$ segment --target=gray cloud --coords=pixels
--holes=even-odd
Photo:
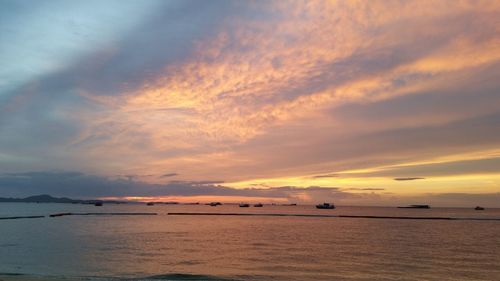
[[[350,190],[367,191],[381,191],[386,189],[384,188],[345,188],[341,190]]]
[[[399,181],[406,181],[419,180],[424,179],[426,178],[418,177],[401,177],[399,178],[394,178],[394,180]]]
[[[421,164],[413,166],[406,166],[390,168],[387,168],[383,170],[367,173],[357,173],[356,176],[361,177],[368,177],[379,176],[390,177],[396,175],[402,175],[393,179],[398,181],[413,180],[419,180],[426,179],[420,175],[424,175],[428,177],[435,176],[446,176],[468,174],[496,174],[500,169],[500,157],[491,156],[491,158],[472,160],[466,160],[441,163]]]
[[[0,149],[13,153],[17,159],[10,159],[9,163],[3,163],[0,157],[0,169],[17,164],[13,160],[25,160],[17,165],[27,168],[44,166],[44,169],[76,166],[73,157],[79,152],[77,148],[65,149],[85,128],[86,124],[72,113],[85,110],[89,115],[102,113],[103,108],[86,100],[80,93],[90,92],[96,95],[119,95],[139,87],[155,73],[161,73],[166,65],[181,61],[191,52],[194,40],[200,40],[217,32],[217,26],[232,9],[233,4],[224,0],[212,2],[189,0],[187,1],[165,1],[162,7],[157,9],[140,24],[123,36],[108,49],[97,49],[92,53],[57,71],[38,76],[9,92],[0,94]],[[94,143],[111,138],[113,133],[113,124],[106,124],[107,128],[102,134],[88,141]],[[47,161],[36,163],[41,159],[54,159],[54,167],[48,166]],[[36,138],[36,146],[32,143]]]
[[[132,180],[136,180],[142,178],[152,177],[155,175],[149,174],[140,175],[132,174],[127,174],[123,175],[117,175],[116,177],[120,178],[124,178],[130,181]]]
[[[183,184],[195,186],[214,185],[216,185],[224,183],[224,181],[210,180],[206,180],[208,181],[171,181],[168,183],[175,184]]]
[[[252,188],[236,189],[223,186],[221,181],[173,181],[166,184],[152,184],[136,181],[132,178],[122,179],[112,179],[105,177],[85,174],[78,172],[39,172],[7,173],[0,176],[0,195],[6,197],[21,197],[36,194],[49,194],[57,196],[80,197],[87,198],[117,196],[198,196],[202,195],[217,196],[239,196],[248,197],[281,198],[302,201],[302,196],[306,195],[311,198],[345,198],[356,196],[342,191],[336,187],[313,187],[303,188],[288,186],[265,188]]]
[[[346,122],[346,128],[338,127],[338,123],[326,124],[319,133],[317,128],[308,129],[298,132],[278,128],[269,134],[248,142],[238,148],[240,158],[249,158],[254,155],[259,155],[258,162],[253,162],[252,166],[230,167],[234,169],[256,172],[254,167],[279,167],[288,171],[300,170],[301,173],[311,173],[318,169],[336,171],[367,168],[393,164],[396,158],[399,162],[414,162],[424,159],[457,153],[478,150],[493,149],[497,148],[500,141],[500,132],[497,127],[500,121],[500,111],[494,113],[440,124],[423,124],[417,127],[382,128],[367,132],[363,130],[357,132],[353,129],[348,128],[352,123]],[[392,177],[428,177],[440,175],[475,173],[496,173],[499,169],[500,159],[490,159],[410,166],[384,170],[365,174]],[[322,134],[314,139],[308,137],[315,134]],[[291,139],[295,140],[290,145],[287,141]],[[312,170],[304,170],[309,166]],[[356,173],[357,177],[364,173]]]
[[[173,177],[179,175],[176,173],[169,173],[161,175],[162,179],[164,177]]]
[[[212,181],[179,181],[166,184],[152,184],[126,179],[112,179],[105,177],[85,174],[80,172],[42,171],[35,172],[11,173],[0,174],[0,197],[23,197],[38,194],[50,194],[54,196],[62,196],[76,198],[114,197],[135,196],[233,196],[255,198],[261,198],[265,200],[286,200],[299,203],[312,203],[328,201],[342,204],[384,206],[394,206],[402,204],[413,204],[417,202],[423,202],[436,206],[463,206],[482,205],[492,207],[500,207],[500,193],[477,194],[469,193],[462,193],[426,194],[415,196],[398,196],[388,193],[374,193],[385,190],[384,188],[357,188],[323,187],[312,186],[308,187],[283,186],[277,187],[236,189],[221,185]],[[362,193],[358,191],[365,191],[370,193]],[[348,191],[357,191],[357,193],[352,193]]]
[[[339,175],[335,174],[331,173],[333,174],[328,174],[316,175],[311,178],[326,178],[339,177],[337,176]]]

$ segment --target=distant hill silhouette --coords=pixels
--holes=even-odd
[[[4,198],[0,197],[0,203],[3,202],[13,202],[36,203],[73,203],[90,204],[94,204],[95,202],[114,203],[123,203],[125,202],[112,201],[92,200],[88,200],[72,199],[64,197],[60,198],[49,196],[51,195],[44,194],[42,195],[31,196],[24,198]]]
[[[53,197],[49,195],[43,194],[45,195],[40,195],[32,196],[24,198],[4,198],[0,197],[0,202],[16,202],[45,203],[80,203],[84,201],[82,200],[76,200],[68,198],[62,197],[64,198],[59,198]]]

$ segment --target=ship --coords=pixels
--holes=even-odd
[[[398,206],[398,208],[404,208],[419,209],[430,209],[430,206],[428,205],[411,205],[407,206]]]
[[[322,203],[324,204],[320,204],[316,205],[316,208],[319,209],[335,209],[335,208],[334,204],[326,203]]]

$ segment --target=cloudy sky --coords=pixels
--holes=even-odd
[[[44,193],[79,198],[112,198],[286,202],[334,201],[339,204],[382,205],[425,203],[447,206],[500,206],[500,1],[229,1],[101,0],[79,1],[51,0],[0,0],[0,196],[25,196]]]

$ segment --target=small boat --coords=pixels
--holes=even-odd
[[[473,209],[478,210],[485,210],[485,208],[480,206],[477,206]]]
[[[145,205],[150,206],[154,206],[154,203],[153,202],[149,202]]]
[[[259,203],[252,205],[255,207],[263,207],[263,204]]]
[[[63,216],[72,215],[72,213],[57,213],[55,214],[50,214],[49,217],[59,217]]]
[[[320,204],[316,205],[316,208],[319,209],[335,209],[335,208],[334,204],[326,203],[322,203],[324,204]]]
[[[96,202],[95,201],[94,206],[103,206],[103,203],[101,202]]]
[[[239,203],[239,207],[250,207],[250,205],[245,203],[241,203],[240,205]]]
[[[407,206],[398,206],[398,208],[404,208],[419,209],[430,209],[430,206],[428,205],[411,205]]]
[[[212,202],[207,205],[214,207],[215,206],[222,205],[222,203],[218,202]]]

